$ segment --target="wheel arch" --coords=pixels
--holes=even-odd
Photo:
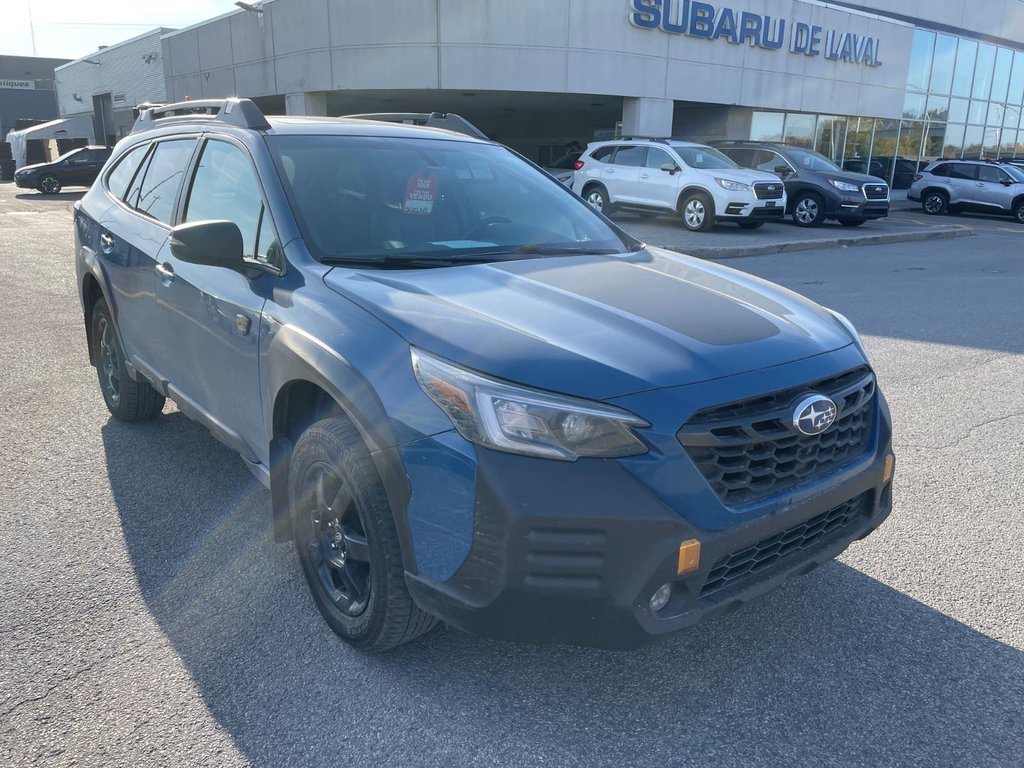
[[[705,188],[696,184],[690,184],[681,191],[677,199],[676,209],[677,211],[681,210],[683,202],[689,194],[699,193],[705,196],[714,206],[714,196]]]
[[[87,272],[82,279],[81,294],[84,318],[84,325],[87,343],[87,348],[90,364],[96,365],[94,342],[91,331],[94,307],[100,298],[107,298],[100,282],[94,274]]]

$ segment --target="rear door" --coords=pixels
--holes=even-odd
[[[224,219],[236,223],[242,233],[244,252],[253,267],[249,275],[223,268],[179,261],[167,248],[162,254],[156,290],[158,326],[155,330],[175,399],[184,410],[194,409],[223,440],[252,462],[265,461],[267,439],[262,414],[258,351],[261,313],[283,267],[275,229],[265,205],[261,185],[245,146],[225,137],[207,138],[203,143],[181,203],[181,223]]]
[[[609,166],[605,170],[606,185],[612,202],[619,203],[635,204],[639,202],[638,193],[641,169],[645,166],[646,160],[647,147],[634,145],[620,145],[616,150]]]
[[[670,209],[675,209],[678,198],[683,174],[678,171],[672,172],[663,170],[664,165],[678,169],[678,164],[672,155],[664,149],[654,146],[647,148],[646,166],[640,170],[637,198],[640,204]]]
[[[971,163],[951,163],[949,167],[949,174],[948,178],[950,193],[950,200],[952,204],[964,203],[976,206],[980,201],[978,178],[978,165]]]

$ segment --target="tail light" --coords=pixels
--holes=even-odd
[[[915,174],[912,181],[916,182],[922,179],[924,177],[920,174]]]
[[[577,160],[574,165],[574,170],[578,171],[583,169],[585,165],[584,161],[580,160]]]

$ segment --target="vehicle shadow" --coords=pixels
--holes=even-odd
[[[249,475],[238,457],[177,412],[151,422],[129,426],[112,420],[101,429],[110,483],[142,596],[214,716],[250,763],[261,766],[296,764],[399,765],[728,765],[947,766],[1020,765],[1024,747],[1024,654],[841,563],[826,566],[735,614],[706,623],[668,642],[630,653],[485,641],[444,627],[389,654],[369,655],[350,650],[327,629],[309,598],[293,550],[270,540],[269,495]]]
[[[63,201],[74,202],[82,199],[88,191],[88,188],[79,189],[81,190],[68,192],[64,191],[56,194],[45,194],[35,191],[24,192],[15,194],[15,199],[25,201]]]

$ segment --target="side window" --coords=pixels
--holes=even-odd
[[[950,166],[949,178],[958,179],[977,180],[978,166],[970,164],[957,164]]]
[[[146,169],[139,192],[138,201],[135,206],[138,211],[166,224],[171,223],[176,198],[184,172],[194,146],[194,138],[164,141],[157,144]]]
[[[610,162],[610,157],[615,150],[615,146],[605,146],[594,151],[591,158],[597,161],[606,163]]]
[[[256,246],[256,259],[262,263],[280,264],[280,246],[268,212],[264,206],[261,211],[259,228]]]
[[[1009,178],[1002,170],[994,166],[979,166],[979,181],[995,183],[1000,183]]]
[[[949,170],[950,166],[947,164],[939,164],[929,172],[934,176],[943,177],[949,176]]]
[[[183,221],[225,220],[237,223],[242,234],[244,255],[253,259],[257,254],[257,238],[260,228],[263,205],[258,180],[248,156],[238,147],[225,141],[207,140],[193,178]]]
[[[719,148],[720,151],[731,159],[740,166],[746,168],[750,168],[754,167],[756,151],[752,149],[730,147],[725,148]]]
[[[673,159],[669,153],[664,150],[656,148],[649,148],[647,156],[646,167],[653,169],[660,169],[664,165],[676,166],[677,164]]]
[[[759,150],[756,159],[756,169],[770,172],[774,172],[776,167],[789,167],[787,161],[780,155],[774,151],[766,150]]]
[[[132,148],[121,157],[111,172],[107,175],[106,184],[109,193],[116,198],[123,199],[145,155],[149,145],[143,144]]]
[[[614,158],[614,164],[618,166],[637,167],[644,167],[646,160],[647,147],[626,145],[618,148]]]

